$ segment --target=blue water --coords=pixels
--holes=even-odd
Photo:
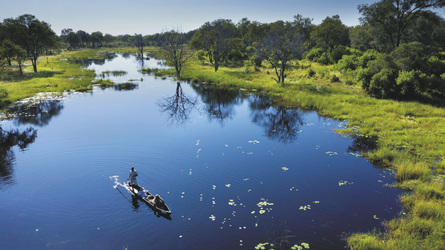
[[[3,139],[8,135],[19,134],[28,129],[32,131],[18,139],[19,143],[3,140],[0,167],[0,249],[252,249],[260,243],[271,242],[284,248],[305,242],[313,249],[342,249],[346,245],[343,239],[352,232],[367,232],[375,228],[383,231],[382,222],[396,217],[401,209],[397,201],[400,190],[386,187],[395,180],[390,171],[377,168],[350,149],[355,139],[341,137],[333,131],[347,123],[320,117],[316,113],[277,107],[265,96],[259,93],[251,94],[234,89],[217,89],[208,84],[178,83],[139,73],[142,64],[133,56],[119,56],[100,65],[94,63],[88,66],[99,74],[106,70],[126,70],[128,75],[109,78],[118,83],[137,79],[138,88],[130,91],[103,90],[97,87],[90,93],[68,95],[64,100],[50,105],[42,105],[36,116],[16,118],[2,123]],[[171,220],[156,216],[148,206],[132,198],[124,188],[117,185],[127,178],[132,165],[139,172],[138,182],[152,193],[161,195],[172,211]],[[155,59],[144,63],[145,67],[161,67]]]

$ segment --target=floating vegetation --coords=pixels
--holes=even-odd
[[[341,180],[341,181],[338,182],[338,185],[341,186],[348,185],[352,185],[353,183],[354,182],[350,182]]]
[[[362,156],[361,153],[357,152],[350,152],[350,154],[357,157],[361,157]]]
[[[317,204],[321,203],[319,202],[321,201],[315,201],[312,203]]]
[[[303,206],[300,206],[299,210],[304,210],[302,211],[310,210],[311,209],[311,205],[307,205]]]
[[[268,247],[273,248],[274,245],[270,243],[266,242],[267,243],[260,243],[255,246],[255,249],[260,250],[265,250],[266,248],[266,247],[270,246]]]
[[[144,68],[140,70],[142,73],[147,74],[151,74],[159,71],[161,69],[155,68]]]
[[[212,215],[208,218],[212,221],[215,221],[216,219],[217,218],[213,215]]]
[[[125,83],[115,84],[114,86],[115,90],[133,90],[137,88],[139,84],[128,82]]]
[[[200,144],[200,140],[197,140],[195,145],[198,146]]]
[[[257,140],[252,140],[254,141],[250,141],[247,143],[253,144],[257,144],[261,143]]]
[[[231,185],[232,184],[226,184],[225,186],[229,188]]]
[[[373,215],[373,218],[377,220],[379,220],[379,218],[375,215]]]
[[[292,187],[291,186],[290,191],[294,191],[295,190],[296,191],[300,191],[294,187]]]
[[[289,168],[285,167],[280,168],[285,172],[289,170]]]
[[[261,201],[256,205],[260,208],[259,212],[260,214],[264,214],[265,212],[269,212],[273,209],[271,208],[266,206],[272,206],[275,204],[273,203],[269,203],[267,199],[261,198]]]
[[[228,205],[229,204],[231,206],[237,206],[234,200],[233,199],[229,199]]]
[[[119,70],[115,70],[117,71],[104,71],[99,75],[103,78],[107,77],[111,75],[116,76],[122,76],[127,74],[127,72],[125,71]]]
[[[327,151],[329,152],[326,152],[327,155],[332,156],[337,155],[337,152]]]
[[[304,249],[308,249],[310,248],[308,243],[303,242],[302,244],[301,242],[301,245],[296,244],[290,248],[293,250],[298,250],[296,249],[300,250]]]

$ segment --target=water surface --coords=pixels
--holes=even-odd
[[[191,84],[159,79],[137,72],[143,65],[134,56],[118,57],[88,66],[99,74],[104,71],[125,70],[128,74],[108,77],[117,83],[131,81],[139,86],[130,92],[95,88],[92,93],[70,95],[62,101],[39,104],[17,118],[2,124],[0,175],[0,221],[0,249],[251,249],[260,243],[273,242],[287,247],[306,242],[313,249],[341,249],[345,247],[344,237],[353,232],[368,232],[375,227],[382,229],[381,223],[397,216],[401,209],[397,201],[400,190],[384,186],[393,182],[393,173],[375,167],[355,151],[362,141],[340,136],[333,131],[346,123],[320,117],[316,113],[274,106],[272,101],[261,93],[251,94],[234,89],[217,89],[208,84]],[[151,192],[162,196],[173,212],[170,220],[156,216],[150,208],[135,199],[123,188],[114,186],[127,178],[131,165],[139,172],[138,182]],[[157,60],[144,61],[144,67],[160,67]]]

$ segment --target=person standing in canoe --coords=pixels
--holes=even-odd
[[[138,185],[137,184],[137,180],[136,178],[138,175],[137,171],[136,171],[133,166],[130,171],[130,174],[128,178],[127,179],[127,180],[130,179],[129,185],[132,186]]]

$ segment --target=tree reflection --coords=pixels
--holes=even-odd
[[[158,106],[160,107],[162,112],[167,113],[169,119],[171,124],[175,122],[178,124],[185,124],[189,120],[191,111],[193,110],[197,102],[196,98],[195,100],[191,99],[184,94],[180,82],[177,82],[176,93],[172,96],[162,99],[162,101],[158,102]]]
[[[349,146],[347,151],[349,152],[358,153],[368,153],[373,151],[377,149],[377,143],[378,137],[376,136],[351,136],[355,139],[354,140],[351,146]]]
[[[17,125],[30,124],[35,125],[41,127],[48,125],[51,119],[56,116],[60,114],[60,113],[63,108],[63,103],[59,100],[53,100],[49,101],[45,100],[28,105],[24,105],[16,107],[14,111],[17,115],[13,122]]]
[[[29,128],[22,132],[16,129],[15,130],[7,131],[0,127],[0,189],[2,189],[13,184],[14,184],[13,175],[13,163],[15,158],[11,148],[17,145],[21,151],[27,149],[28,145],[34,142],[37,135],[37,131],[33,128]]]
[[[222,126],[227,119],[232,119],[234,111],[234,106],[242,102],[242,98],[240,94],[239,90],[235,90],[224,88],[217,88],[209,86],[205,84],[193,84],[192,86],[195,91],[201,96],[202,101],[205,105],[205,110],[210,120],[214,120],[218,121]]]
[[[251,114],[253,122],[260,125],[260,126],[264,127],[266,135],[270,138],[281,142],[288,143],[295,141],[297,139],[300,128],[303,124],[302,115],[301,111],[296,109],[290,109],[282,107],[276,107],[272,105],[272,101],[264,95],[254,97],[250,104],[251,110]]]

